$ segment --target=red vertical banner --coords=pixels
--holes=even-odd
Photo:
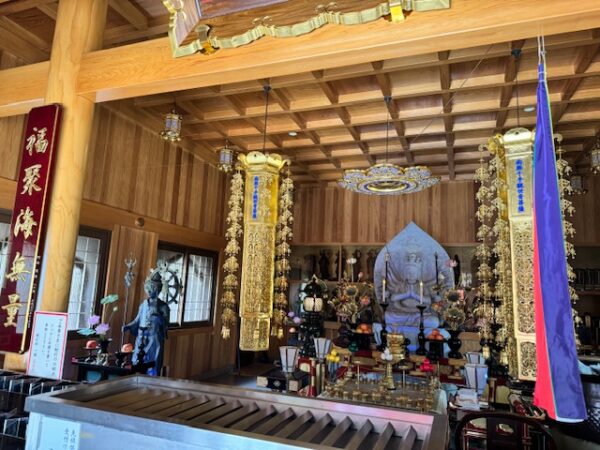
[[[17,192],[13,209],[10,233],[10,247],[6,272],[2,277],[0,299],[0,351],[24,353],[29,347],[30,335],[33,313],[36,308],[37,289],[40,263],[44,244],[46,220],[49,209],[49,203],[53,178],[53,167],[58,141],[62,110],[60,105],[53,104],[32,109],[29,113],[23,145],[21,162],[18,174]]]

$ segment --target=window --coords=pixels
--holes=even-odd
[[[6,266],[8,258],[9,247],[10,225],[10,214],[0,211],[0,276],[3,276],[6,272]],[[4,286],[4,276],[1,282],[0,280],[0,287]]]
[[[168,294],[173,296],[177,303],[170,303],[170,320],[171,326],[184,326],[210,324],[212,321],[218,264],[218,253],[209,251],[175,246],[170,244],[160,243],[158,250],[158,260],[166,262],[170,271],[177,275],[182,286],[181,292],[177,293],[173,287],[173,283],[165,282],[171,289]],[[161,297],[164,301],[168,287],[163,285],[163,293]]]
[[[100,313],[99,301],[104,293],[104,288],[108,245],[111,233],[86,227],[81,227],[77,242],[68,307],[68,330],[76,330],[87,326],[88,319],[91,315]],[[0,275],[5,273],[9,249],[10,221],[11,217],[10,212],[0,211]]]
[[[78,236],[69,298],[68,313],[68,330],[76,330],[88,326],[88,319],[91,315],[101,313],[99,302],[104,293],[104,288],[108,242],[110,238],[110,233],[104,231],[82,227]]]

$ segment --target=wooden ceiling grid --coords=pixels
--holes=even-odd
[[[386,122],[390,118],[389,161],[403,165],[425,164],[444,179],[471,179],[480,157],[478,146],[492,134],[517,126],[534,127],[536,112],[525,112],[523,108],[535,104],[537,77],[536,39],[530,39],[387,60],[258,80],[157,95],[104,104],[148,128],[159,130],[162,115],[174,106],[184,114],[184,143],[206,155],[222,146],[226,138],[242,152],[263,149],[264,84],[271,84],[266,150],[280,152],[294,160],[294,172],[298,181],[311,184],[335,182],[345,168],[363,168],[385,160]],[[547,36],[548,79],[556,132],[564,134],[563,146],[572,162],[582,165],[600,129],[600,34],[599,29]],[[57,10],[56,0],[0,0],[0,49],[18,56],[24,64],[48,60]],[[109,47],[167,35],[168,15],[159,0],[110,0],[104,46]],[[518,60],[510,54],[515,48],[523,51]],[[384,96],[393,97],[389,105],[384,103]]]
[[[362,168],[385,160],[386,120],[391,117],[388,160],[402,165],[425,164],[444,179],[471,179],[481,157],[478,148],[492,134],[517,126],[534,127],[535,111],[525,112],[523,107],[535,105],[537,81],[537,58],[536,41],[533,39],[392,60],[380,61],[330,70],[302,73],[296,75],[139,98],[132,102],[136,108],[160,116],[175,106],[184,114],[184,134],[190,139],[217,150],[227,139],[241,151],[261,150],[263,146],[264,85],[268,83],[273,87],[270,98],[266,149],[283,153],[297,162],[295,171],[297,179],[304,182],[333,182],[339,178],[343,169]],[[564,133],[563,147],[571,159],[582,163],[582,154],[590,145],[600,128],[600,35],[597,29],[548,37],[548,78],[556,132]],[[517,59],[510,53],[514,49],[521,49],[523,54]],[[386,94],[393,98],[388,110],[384,101]]]

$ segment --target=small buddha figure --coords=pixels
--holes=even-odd
[[[325,280],[329,280],[330,276],[329,269],[329,259],[327,254],[327,250],[321,250],[320,253],[320,258],[318,263],[319,267],[319,275],[321,279]]]
[[[357,261],[352,265],[352,272],[353,270],[352,279],[355,280],[359,281],[359,273],[361,273],[362,261],[362,253],[360,249],[356,249],[352,254],[353,258]]]
[[[159,272],[155,271],[145,282],[144,287],[148,297],[140,304],[136,318],[132,321],[123,327],[123,332],[128,331],[136,338],[135,345],[135,349],[132,358],[132,364],[155,362],[154,367],[150,368],[147,373],[155,376],[159,375],[163,364],[164,346],[164,341],[167,337],[167,333],[170,313],[168,304],[158,297],[163,288],[162,278]],[[143,355],[141,362],[139,355]]]
[[[326,252],[330,264],[329,267],[329,273],[330,275],[329,280],[337,280],[338,278],[338,263],[337,258],[335,258],[332,254],[332,253],[331,249],[327,249]]]
[[[371,249],[367,252],[367,263],[366,280],[371,281],[375,280],[374,279],[374,270],[377,253],[375,250]]]

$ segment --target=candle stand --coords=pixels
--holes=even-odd
[[[415,354],[421,356],[425,356],[427,353],[425,346],[426,339],[424,331],[424,319],[423,314],[426,306],[421,304],[416,306],[420,313],[419,333],[417,337],[418,343],[419,346],[415,352]]]

